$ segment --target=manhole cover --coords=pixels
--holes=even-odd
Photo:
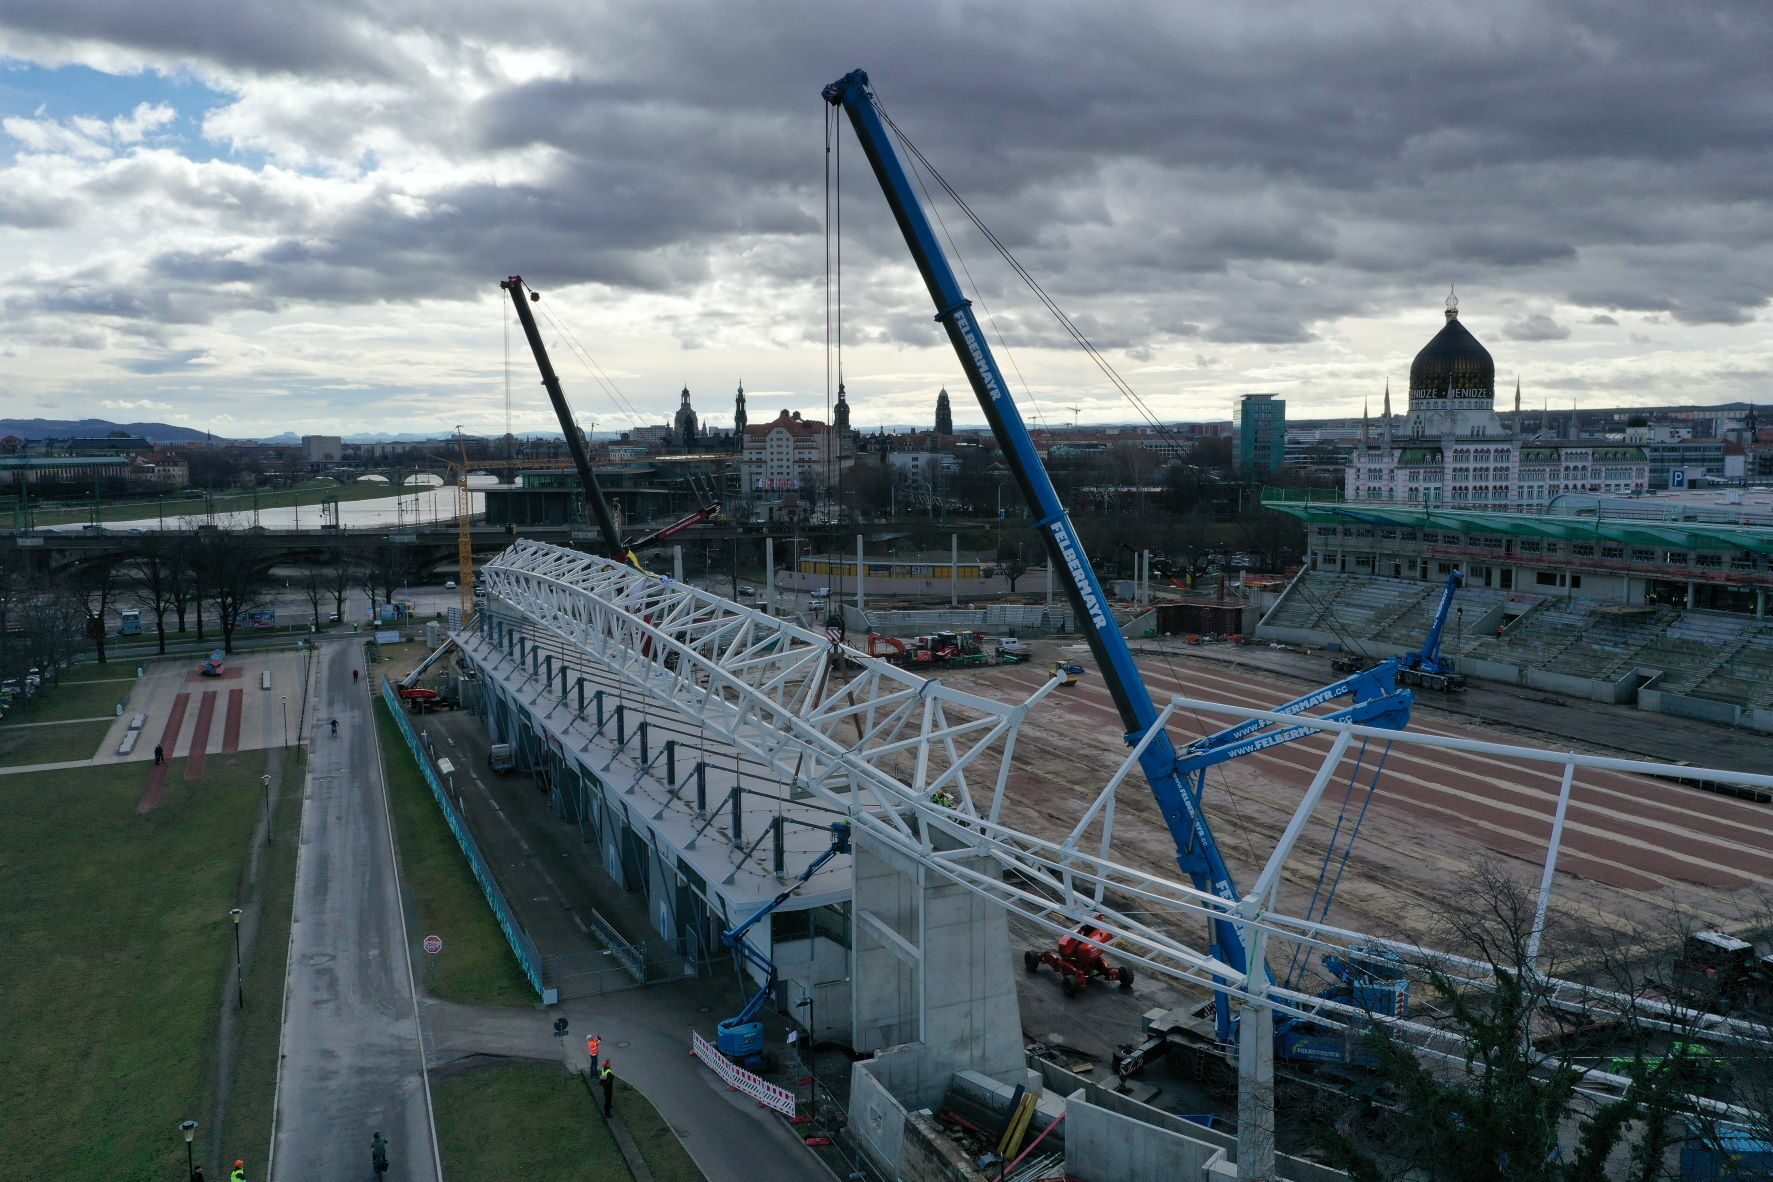
[[[711,1007],[707,1006],[698,1007],[698,1012],[703,1013],[707,1013],[711,1012]]]
[[[320,952],[305,954],[302,959],[304,964],[311,966],[315,966],[331,962],[335,959],[334,954]]]
[[[632,1044],[628,1041],[618,1041],[615,1045],[619,1048],[627,1048]]]

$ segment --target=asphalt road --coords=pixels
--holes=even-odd
[[[359,651],[354,644],[322,644],[316,686],[286,997],[271,1178],[293,1181],[371,1179],[369,1141],[378,1129],[390,1141],[391,1179],[440,1179],[435,1133],[386,805],[367,686],[350,678]],[[339,719],[339,735],[332,737],[327,719]]]

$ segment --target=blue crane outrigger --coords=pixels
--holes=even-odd
[[[823,99],[846,112],[936,307],[935,319],[944,327],[1031,515],[1121,719],[1127,745],[1138,745],[1156,723],[1159,714],[1127,643],[1110,613],[1107,599],[992,354],[970,300],[963,293],[892,144],[864,71],[854,71],[823,88]],[[1179,751],[1162,732],[1145,745],[1139,762],[1174,842],[1177,864],[1196,887],[1235,905],[1240,900],[1201,804],[1208,769],[1217,764],[1318,732],[1306,726],[1278,727],[1264,721],[1251,721],[1224,729]],[[1327,718],[1395,729],[1407,724],[1413,695],[1397,686],[1400,663],[1394,659],[1359,672],[1277,708],[1279,713],[1300,713],[1332,701],[1350,698],[1352,703]],[[1225,915],[1211,920],[1211,955],[1241,976],[1248,974],[1248,956],[1236,921]],[[1233,1011],[1223,993],[1216,1000],[1215,1029],[1221,1044],[1235,1041]]]

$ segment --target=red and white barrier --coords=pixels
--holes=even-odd
[[[790,1118],[796,1116],[796,1096],[792,1091],[770,1083],[734,1064],[698,1034],[692,1033],[692,1053],[719,1076],[731,1088],[741,1091],[755,1099],[759,1105],[777,1111]]]

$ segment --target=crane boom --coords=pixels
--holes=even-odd
[[[864,72],[857,69],[823,89],[824,100],[846,112],[934,302],[937,321],[944,326],[1005,459],[1021,491],[1118,712],[1129,744],[1140,742],[1159,714],[1086,556],[1083,545],[1043,465],[1026,426],[1009,392],[970,303],[961,289],[891,143]],[[1177,752],[1165,733],[1148,743],[1139,761],[1176,847],[1178,865],[1197,887],[1234,903],[1238,897],[1201,805],[1178,767]],[[1227,918],[1212,920],[1212,954],[1240,973],[1247,971],[1247,955],[1237,927]],[[1222,1028],[1230,1021],[1220,1005]]]
[[[530,346],[583,487],[588,508],[603,538],[606,556],[620,561],[626,551],[618,532],[611,510],[598,482],[532,313],[524,296],[525,286],[521,276],[512,276],[501,282],[501,288],[509,293]],[[531,300],[538,298],[532,291]]]

